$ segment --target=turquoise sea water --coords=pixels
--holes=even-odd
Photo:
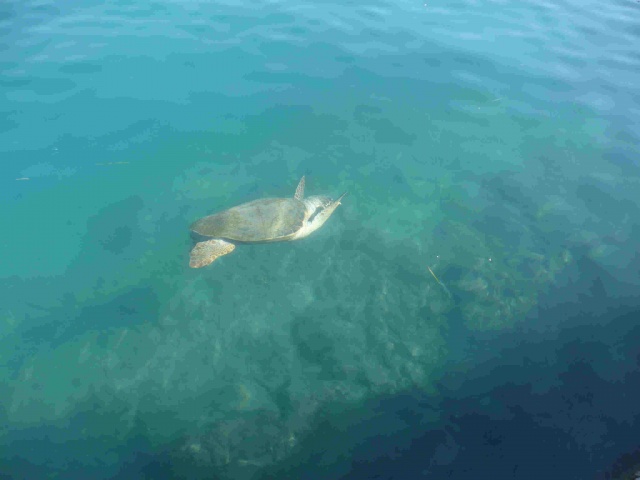
[[[640,5],[637,1],[399,1],[345,2],[237,1],[61,2],[9,1],[0,4],[0,479],[497,478],[624,478],[640,468],[640,373],[640,53]],[[324,228],[300,242],[244,246],[205,269],[188,269],[189,224],[203,215],[264,196],[292,196],[300,176],[307,175],[307,194],[348,195]]]

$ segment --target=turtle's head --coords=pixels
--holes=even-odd
[[[296,237],[297,238],[305,237],[322,226],[340,204],[342,199],[346,194],[346,192],[336,200],[332,200],[331,198],[324,196],[312,196],[308,197],[303,200],[309,215],[304,226]]]

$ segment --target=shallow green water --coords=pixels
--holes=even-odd
[[[640,176],[638,166],[639,7],[636,2],[594,3],[412,2],[334,3],[159,1],[147,4],[10,2],[2,7],[0,174],[0,328],[3,467],[11,478],[130,478],[168,462],[153,478],[250,478],[289,461],[312,440],[331,445],[331,435],[314,434],[319,413],[354,409],[380,397],[416,393],[444,399],[443,380],[454,371],[466,376],[484,362],[500,362],[503,338],[526,343],[539,333],[543,351],[569,328],[602,324],[598,311],[586,307],[578,314],[544,313],[551,305],[619,307],[637,313]],[[188,269],[189,223],[203,215],[263,196],[291,196],[301,175],[307,175],[307,194],[349,195],[325,227],[301,242],[243,246],[206,269]],[[546,369],[538,364],[522,375],[533,385]],[[631,447],[622,441],[607,454],[612,458]],[[627,335],[624,331],[602,344],[614,345]],[[586,466],[597,469],[609,456]]]

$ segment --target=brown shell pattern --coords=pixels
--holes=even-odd
[[[192,224],[191,229],[197,233],[205,236],[245,242],[267,242],[286,238],[294,234],[302,227],[305,214],[305,207],[303,203],[293,198],[269,198],[252,201],[203,218]]]

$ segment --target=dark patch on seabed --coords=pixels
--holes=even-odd
[[[43,338],[47,338],[50,348],[57,348],[95,329],[102,331],[97,340],[99,346],[103,344],[109,332],[121,328],[134,326],[147,322],[149,318],[156,318],[159,314],[160,302],[154,290],[143,286],[133,287],[121,293],[112,295],[107,298],[103,297],[97,302],[82,304],[73,293],[66,293],[62,295],[58,306],[46,309],[35,304],[29,304],[31,313],[26,316],[27,326],[22,329],[20,342],[16,344],[4,344],[4,351],[8,359],[4,365],[12,368],[17,376],[20,372],[19,365],[40,348]]]
[[[601,372],[619,372],[621,362],[612,357],[610,347],[599,342],[573,339],[594,336],[590,325],[567,330],[544,348],[558,358],[552,366],[548,364],[539,344],[534,341],[503,351],[499,360],[484,365],[458,379],[455,374],[443,378],[439,397],[431,397],[415,392],[372,400],[356,409],[348,409],[337,415],[326,414],[291,459],[259,478],[350,479],[471,478],[516,479],[562,478],[567,479],[623,479],[640,470],[640,455],[637,432],[640,424],[635,414],[640,397],[629,392],[640,392],[640,373],[636,368],[640,359],[640,326],[634,325],[640,314],[640,306],[623,313],[614,313],[606,321],[618,324],[616,354],[627,360],[624,381],[606,380]],[[448,383],[463,384],[463,388],[447,388]],[[550,383],[542,386],[542,377]]]
[[[217,471],[184,462],[183,441],[159,454],[134,453],[127,467],[117,478],[225,478],[330,480],[339,479],[489,478],[494,479],[633,479],[640,470],[640,419],[637,414],[640,401],[640,298],[627,286],[610,277],[595,263],[582,254],[573,269],[558,280],[558,288],[540,300],[538,311],[527,320],[538,330],[504,333],[493,337],[474,334],[466,341],[483,345],[472,357],[452,359],[439,381],[437,396],[415,391],[373,398],[357,406],[334,404],[321,410],[308,432],[280,463],[267,467],[259,464],[228,467]],[[252,432],[263,431],[266,425],[255,425],[247,417],[243,428],[234,431],[251,439]],[[269,423],[269,419],[256,414],[254,421]],[[285,432],[273,432],[273,438],[283,438]]]

